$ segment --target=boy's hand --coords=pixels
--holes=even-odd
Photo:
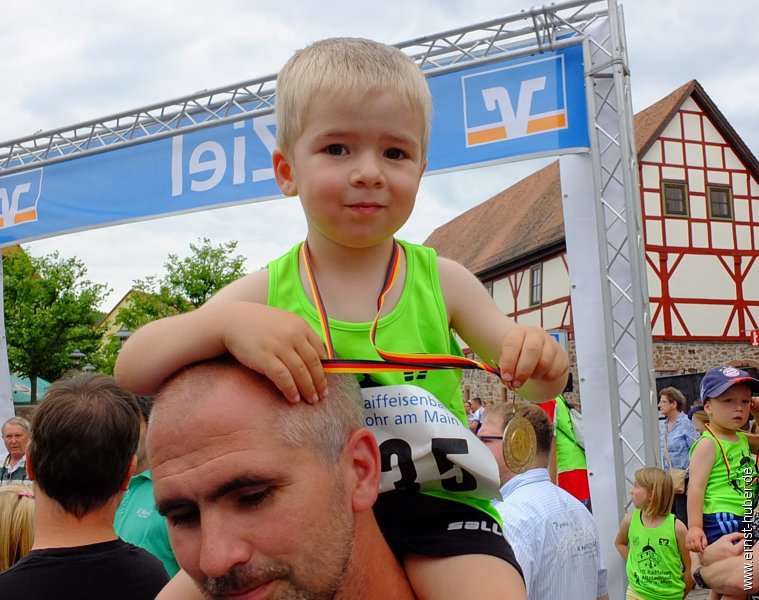
[[[701,553],[706,549],[708,542],[703,530],[701,527],[689,527],[686,539],[686,548],[692,552]]]
[[[223,342],[228,350],[240,363],[268,377],[289,401],[296,402],[302,398],[311,404],[326,397],[327,388],[325,375],[320,361],[327,356],[319,335],[299,316],[284,310],[250,302],[230,302],[227,306],[232,314],[228,314],[222,335]]]
[[[569,366],[569,360],[567,354],[556,341],[543,329],[539,327],[518,324],[514,324],[507,332],[503,339],[499,366],[501,371],[502,381],[514,388],[520,388],[529,378],[539,381],[552,382],[563,379],[565,384]]]

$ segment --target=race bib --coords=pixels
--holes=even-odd
[[[450,493],[459,493],[489,501],[500,496],[498,468],[494,457],[481,441],[433,395],[426,390],[413,384],[363,388],[363,423],[373,433],[379,445],[382,465],[381,492],[402,489],[410,491],[438,491]]]

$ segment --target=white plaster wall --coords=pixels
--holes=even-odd
[[[505,314],[513,313],[515,309],[512,294],[507,277],[493,282],[493,297],[494,301],[501,311]]]
[[[735,297],[735,284],[727,271],[715,256],[701,255],[685,255],[669,278],[670,296],[685,298],[730,299]],[[670,264],[674,262],[676,256],[669,256]]]
[[[691,240],[691,246],[695,248],[706,248],[709,246],[708,231],[708,223],[692,223],[691,226],[692,235]]]
[[[733,306],[696,305],[677,304],[678,311],[683,318],[689,330],[690,335],[699,336],[720,336],[722,335],[729,316]],[[733,323],[728,331],[728,335],[738,335],[737,319],[733,319]]]
[[[701,167],[704,165],[703,156],[703,149],[700,144],[692,143],[685,143],[686,164],[689,166],[694,166]]]
[[[701,119],[700,115],[687,113],[683,113],[683,137],[685,140],[698,141],[702,141],[700,122],[701,124]]]
[[[549,302],[569,295],[569,282],[568,273],[563,261],[560,257],[556,257],[543,263],[543,302]]]
[[[648,220],[645,222],[646,232],[646,243],[650,245],[654,245],[658,246],[662,245],[663,241],[661,227],[662,229],[661,222],[657,220]]]
[[[725,222],[711,221],[710,225],[712,238],[712,247],[718,249],[733,250],[735,247],[733,236],[733,227],[732,222]]]
[[[672,246],[690,246],[689,225],[689,221],[684,218],[669,218],[665,220],[666,240],[667,245]]]
[[[552,329],[559,328],[562,324],[562,320],[566,310],[567,302],[562,302],[555,305],[547,306],[543,308],[543,322],[542,326],[547,329]],[[567,288],[566,293],[568,294],[569,290]]]

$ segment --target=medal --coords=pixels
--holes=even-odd
[[[517,474],[523,473],[527,468],[536,454],[537,445],[535,432],[531,423],[524,417],[514,414],[507,426],[504,432],[503,443],[503,454],[506,465],[511,471]]]

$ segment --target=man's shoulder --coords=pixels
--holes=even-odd
[[[548,479],[529,480],[522,474],[515,477],[524,478],[524,483],[518,487],[506,498],[512,506],[518,506],[523,513],[528,512],[533,515],[537,514],[546,515],[559,512],[577,511],[591,521],[593,520],[592,515],[582,503],[569,493],[556,485]]]
[[[33,551],[0,576],[0,600],[5,600],[1,590],[23,590],[23,594],[13,594],[13,600],[19,597],[38,598],[54,598],[61,600],[101,597],[107,597],[111,600],[152,600],[170,579],[161,561],[143,549],[117,539],[112,541],[77,547],[42,549]]]

